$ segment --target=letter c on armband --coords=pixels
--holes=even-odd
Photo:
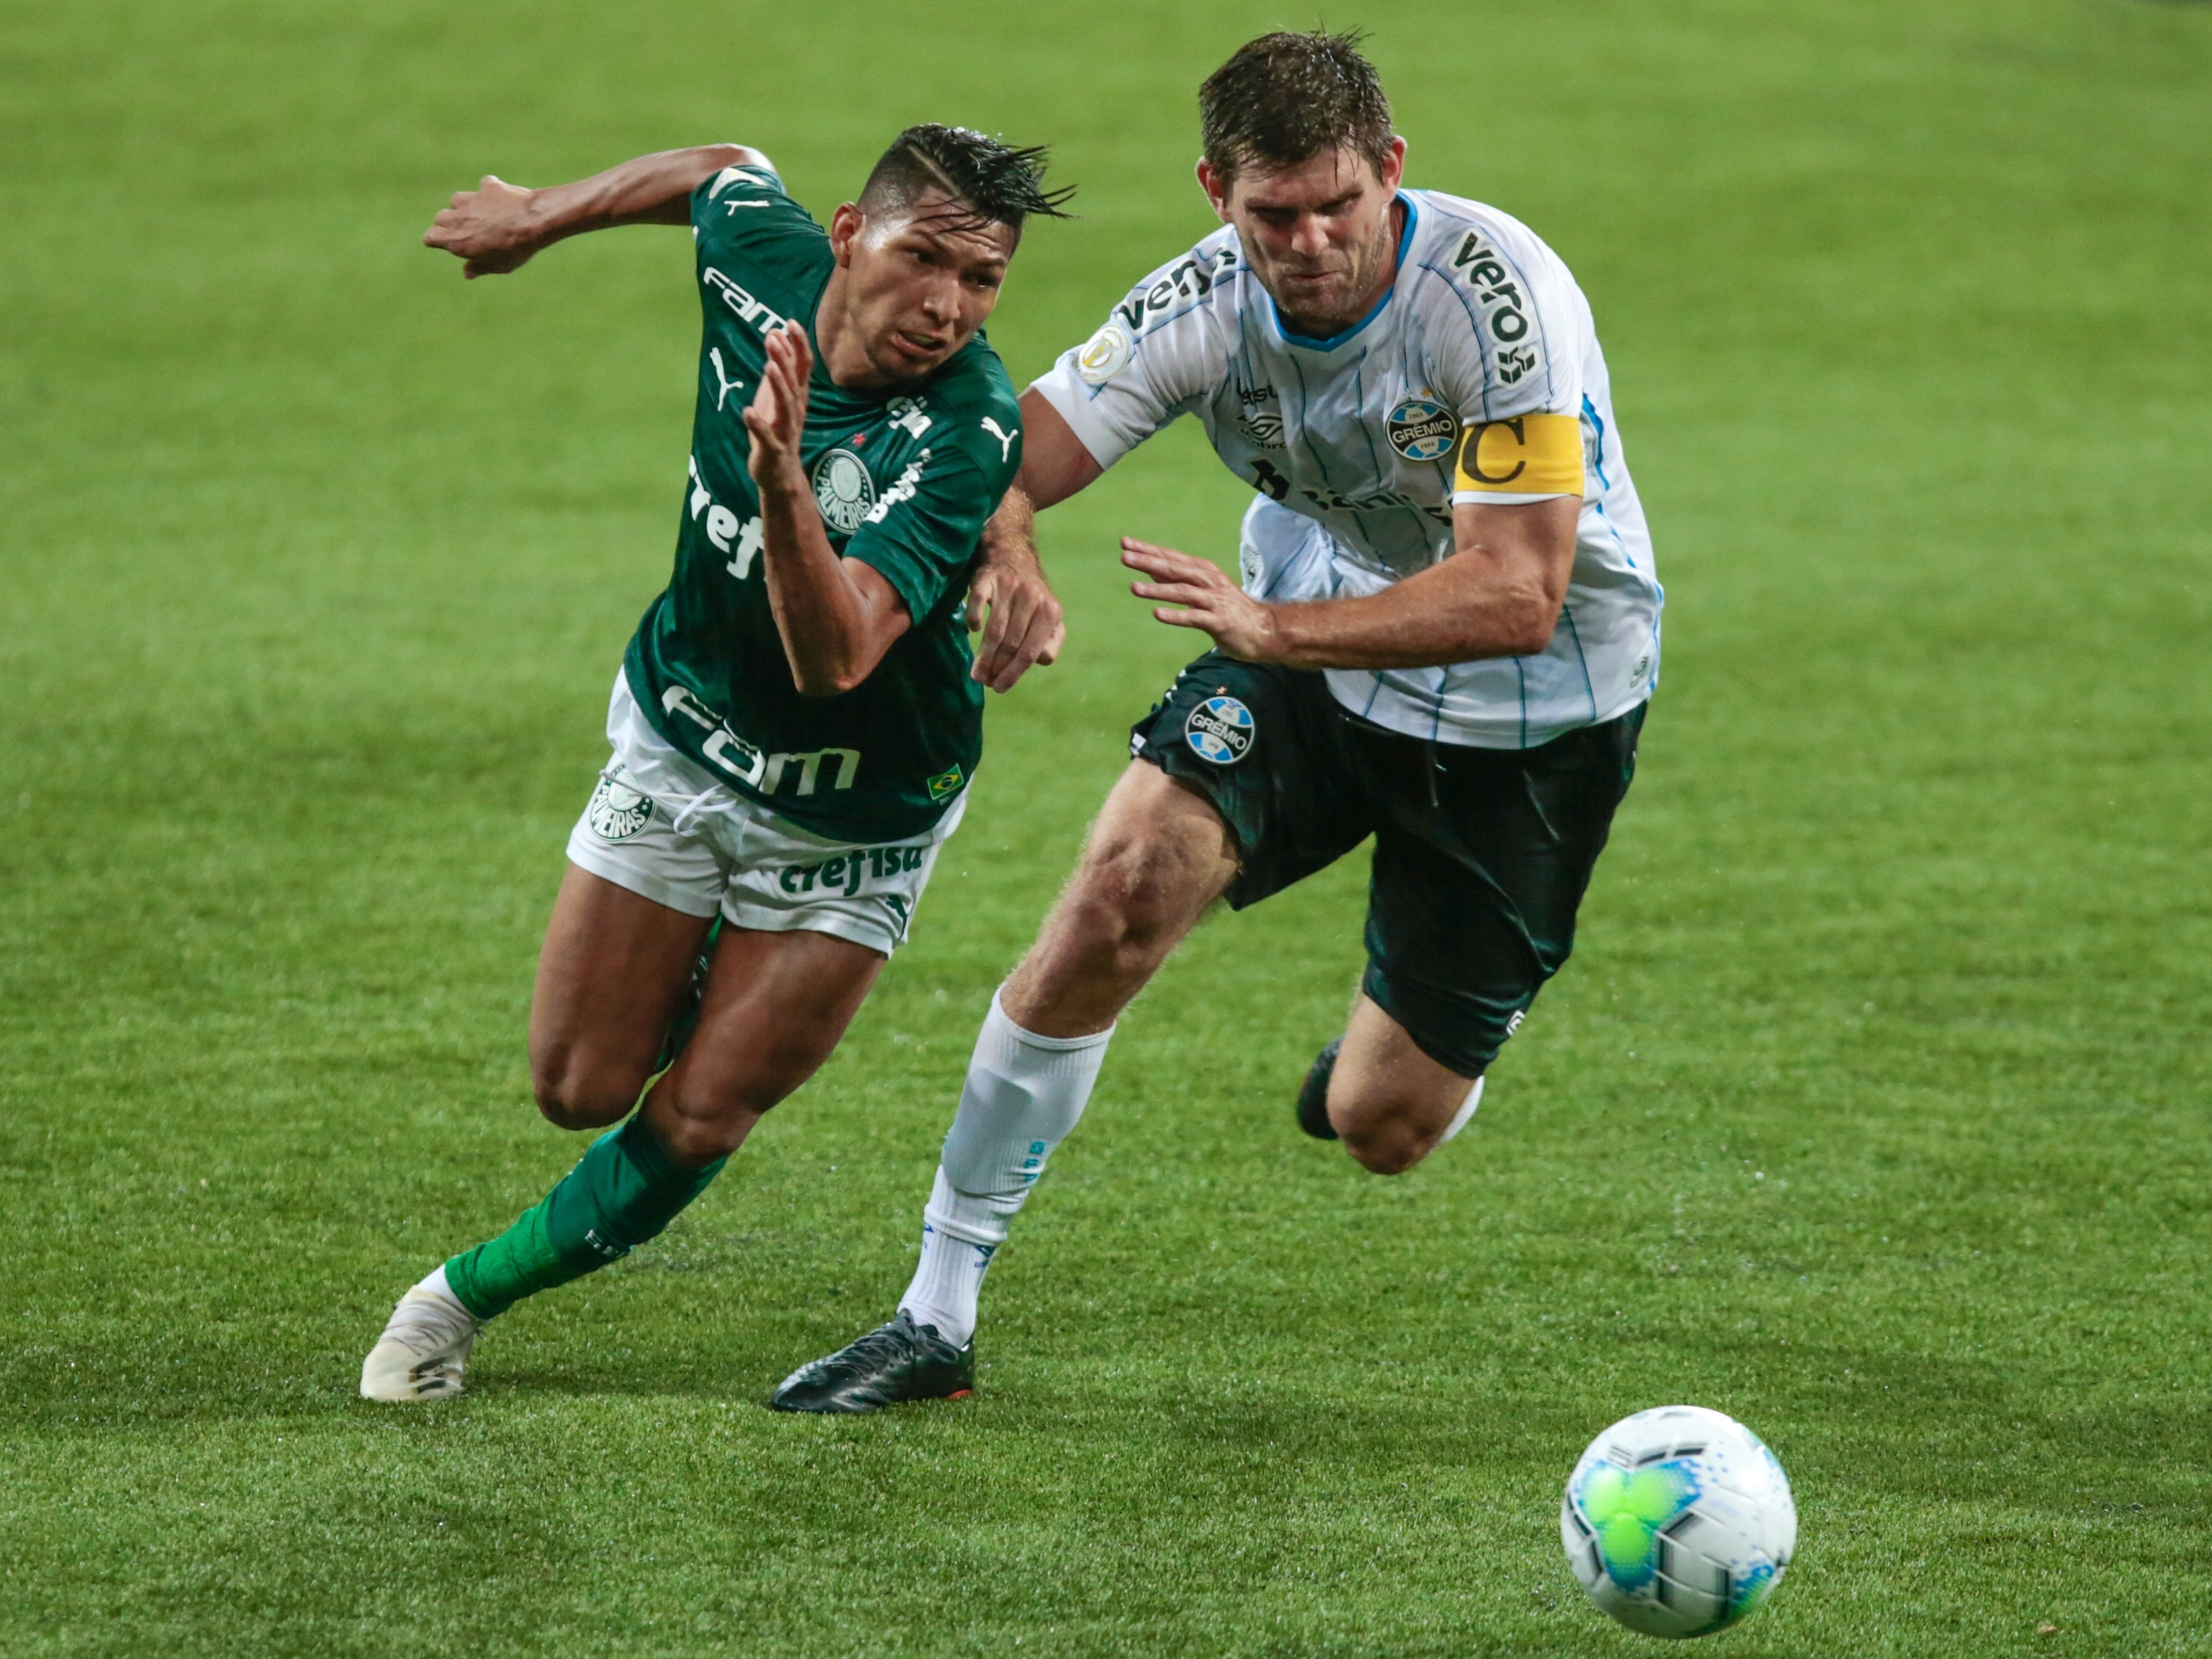
[[[1581,424],[1575,416],[1540,413],[1468,424],[1460,451],[1455,481],[1455,497],[1495,494],[1522,495],[1583,495],[1585,484]]]

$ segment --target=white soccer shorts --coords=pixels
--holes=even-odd
[[[613,754],[568,842],[567,856],[576,866],[665,906],[696,917],[720,914],[734,926],[763,931],[815,931],[839,937],[889,956],[903,941],[943,843],[955,832],[965,809],[964,793],[929,832],[907,840],[869,845],[839,842],[815,835],[726,787],[659,736],[638,707],[623,675],[617,674],[606,731]]]

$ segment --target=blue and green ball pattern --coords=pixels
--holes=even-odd
[[[1624,1470],[1605,1462],[1589,1468],[1574,1498],[1594,1534],[1607,1574],[1625,1590],[1640,1590],[1650,1585],[1658,1572],[1661,1531],[1686,1513],[1700,1492],[1697,1468],[1686,1460],[1674,1460],[1634,1470]]]

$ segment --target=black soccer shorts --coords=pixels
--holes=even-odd
[[[1132,752],[1199,790],[1223,817],[1240,852],[1240,870],[1226,896],[1240,910],[1331,864],[1374,836],[1363,989],[1438,1064],[1469,1079],[1481,1074],[1571,952],[1577,909],[1632,773],[1646,706],[1523,751],[1477,748],[1409,738],[1358,719],[1335,702],[1321,672],[1238,661],[1212,651],[1189,665],[1132,733]]]

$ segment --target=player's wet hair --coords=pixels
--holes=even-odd
[[[1067,218],[1064,205],[1074,193],[1073,186],[1047,191],[1042,183],[1048,153],[1046,146],[1015,148],[975,131],[931,123],[911,126],[901,132],[874,166],[860,198],[860,206],[869,214],[910,209],[920,198],[933,193],[947,196],[970,210],[974,225],[1005,224],[1018,234],[1028,216]]]
[[[1200,93],[1203,155],[1225,185],[1247,165],[1273,171],[1301,164],[1322,153],[1350,148],[1369,161],[1379,173],[1386,162],[1394,135],[1390,106],[1373,64],[1358,50],[1366,34],[1357,28],[1342,33],[1276,32],[1250,40],[1203,82]]]

